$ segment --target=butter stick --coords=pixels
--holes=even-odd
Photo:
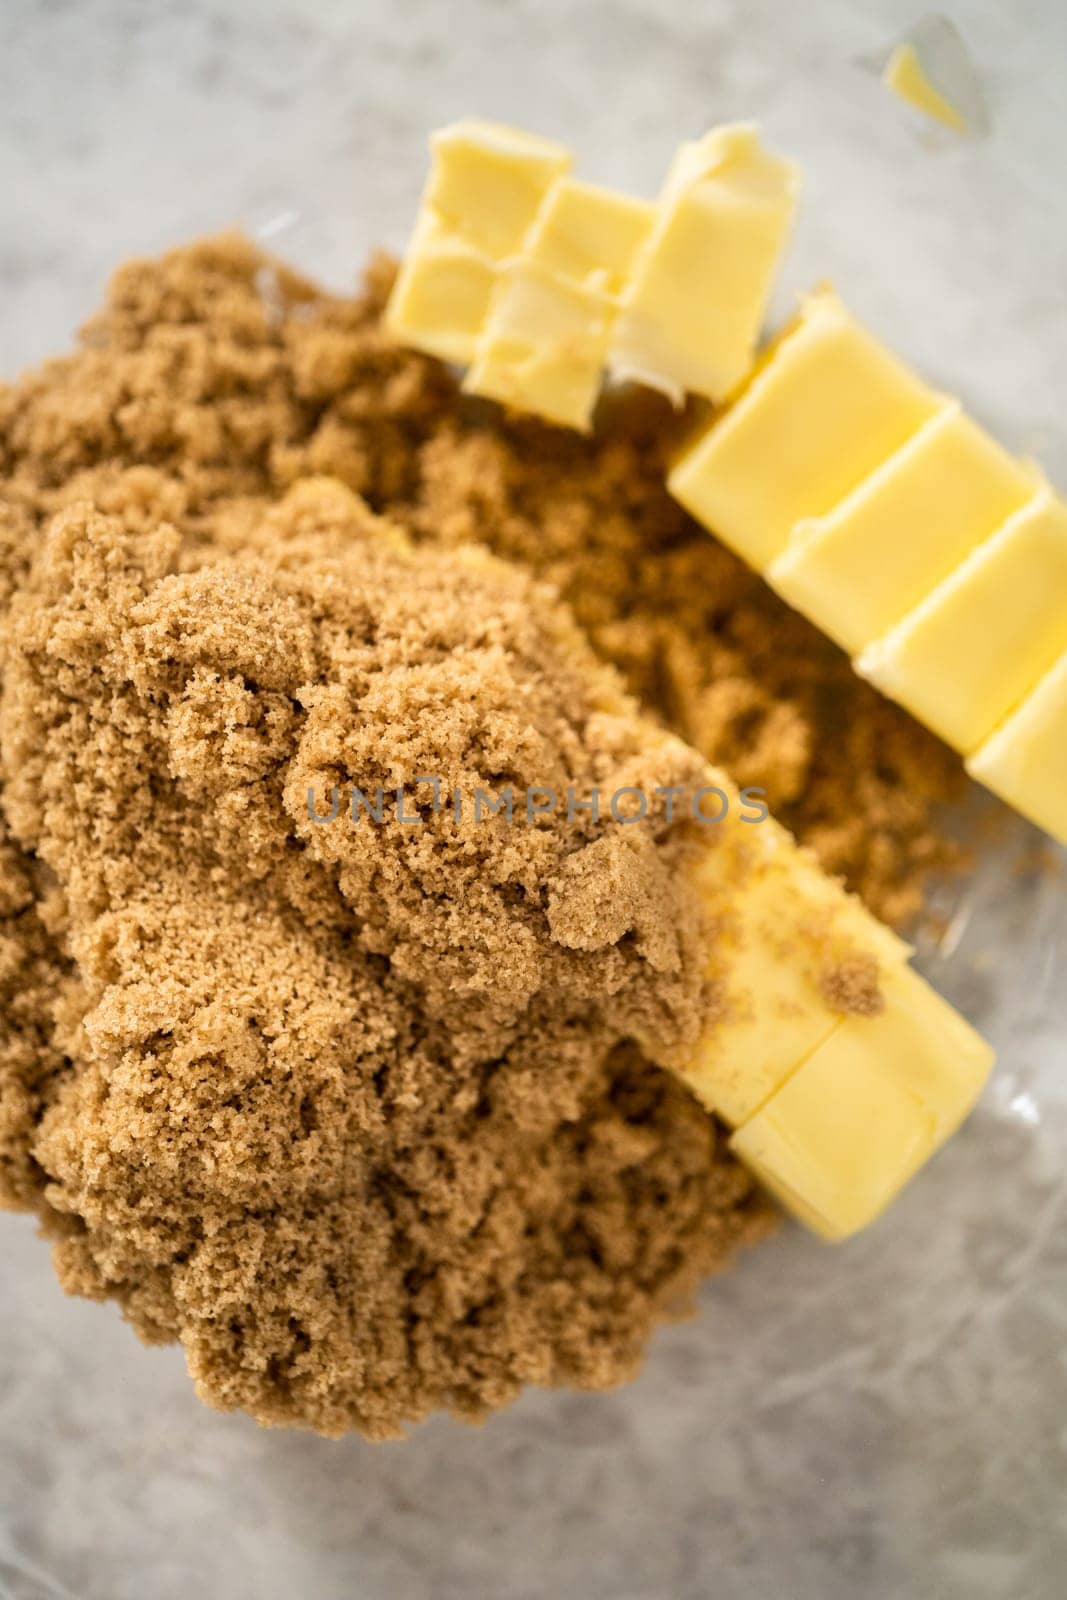
[[[986,756],[977,753],[1067,648],[1067,510],[1032,464],[1015,460],[950,399],[929,388],[856,323],[832,292],[823,291],[806,299],[797,319],[772,346],[739,396],[685,447],[670,470],[667,487],[692,515],[764,576],[773,588],[852,655],[855,669],[972,761],[968,769],[1002,795],[1018,792],[1024,814],[1051,819],[1056,838],[1064,828],[1058,805],[1048,797],[1059,758],[1032,748],[1040,729],[1058,730],[1058,696],[1051,687]]]

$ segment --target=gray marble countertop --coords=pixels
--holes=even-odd
[[[609,1397],[533,1393],[478,1431],[438,1418],[397,1446],[272,1433],[198,1406],[176,1350],[143,1350],[111,1309],[64,1299],[29,1218],[0,1216],[0,1595],[18,1600],[225,1600],[587,1597],[591,1600],[1059,1600],[1067,1564],[1067,909],[1061,881],[1018,874],[1022,824],[988,851],[977,877],[948,904],[950,936],[920,952],[926,969],[996,1042],[1001,1064],[977,1115],[881,1225],[835,1251],[790,1228],[704,1292],[698,1319],[657,1336],[639,1382]],[[1060,0],[950,0],[990,95],[991,136],[968,143],[925,130],[881,88],[868,63],[922,13],[917,0],[616,0],[182,0],[6,0],[0,17],[0,373],[65,348],[117,260],[236,222],[261,232],[295,263],[341,288],[374,243],[403,244],[423,174],[427,130],[461,113],[497,116],[571,141],[587,176],[651,193],[675,143],[715,121],[750,116],[807,170],[802,218],[779,298],[828,275],[863,317],[1016,448],[1037,454],[1067,487],[1067,14]]]

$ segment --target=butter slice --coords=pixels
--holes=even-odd
[[[599,392],[611,325],[611,306],[602,294],[564,280],[525,258],[512,263],[496,290],[484,332],[477,343],[474,358],[463,384],[465,391],[495,399],[576,429],[587,430]]]
[[[736,402],[677,458],[668,479],[669,490],[693,516],[760,572],[784,551],[794,526],[803,519],[824,516],[946,403],[855,322],[832,291],[808,297],[796,324],[782,339]]]
[[[842,1014],[832,1008],[819,980],[845,958],[869,956],[881,971],[907,962],[909,947],[867,911],[772,819],[752,824],[738,820],[736,794],[720,775],[708,778],[731,795],[732,811],[712,831],[715,837],[697,874],[702,901],[719,928],[710,976],[720,981],[726,1013],[712,1025],[695,1055],[680,1074],[702,1102],[734,1127],[745,1122],[809,1053],[840,1025]]]
[[[936,414],[825,517],[799,522],[783,552],[772,563],[765,576],[778,593],[851,654],[882,636],[1034,494],[1040,480],[1036,470],[1017,461],[952,402]]]
[[[650,203],[566,176],[557,180],[547,193],[524,247],[524,257],[567,280],[617,297],[630,278],[637,252],[652,229],[656,208]]]
[[[969,774],[1061,843],[1067,845],[1067,657],[1065,653],[986,742],[979,747],[966,763]]]
[[[904,101],[927,116],[955,132],[963,134],[969,132],[969,124],[958,108],[935,88],[923,68],[914,45],[905,41],[894,49],[883,73],[883,82]]]
[[[763,150],[754,125],[723,126],[680,148],[666,178],[653,226],[623,296],[610,359],[613,372],[662,388],[673,396],[687,390],[719,400],[735,388],[750,368],[778,262],[793,219],[799,187],[798,169]]]
[[[504,264],[463,388],[585,432],[589,429],[602,382],[619,288],[627,277],[641,241],[651,225],[651,206],[564,176],[550,187],[520,255]]]
[[[922,1165],[955,1131],[976,1102],[993,1064],[992,1048],[909,967],[889,971],[882,983],[886,1009],[875,1018],[854,1017],[842,1022],[731,1140],[731,1148],[785,1204],[827,1239],[843,1239],[873,1221]]]
[[[867,648],[855,663],[857,670],[966,756],[974,751],[1067,648],[1067,506],[1043,489],[882,639]]]
[[[571,157],[562,146],[494,123],[466,120],[441,130],[431,138],[432,164],[416,227],[384,314],[384,326],[394,339],[453,363],[465,365],[474,357],[477,340],[487,318],[500,262],[520,248],[553,181],[570,165]]]
[[[384,325],[393,337],[446,361],[464,365],[472,359],[480,331],[488,315],[496,274],[495,265],[476,249],[448,232],[431,212],[421,217],[396,281],[384,317]]]
[[[422,204],[434,212],[447,231],[483,253],[488,260],[499,261],[520,250],[551,182],[569,168],[573,159],[564,146],[501,124],[467,118],[440,130],[431,136],[432,167]]]

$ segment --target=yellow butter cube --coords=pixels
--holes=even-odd
[[[1010,518],[999,531],[976,550],[884,638],[869,646],[856,661],[856,669],[962,753],[970,754],[1027,693],[1067,647],[1067,508],[1045,489]]]
[[[952,402],[932,418],[824,517],[799,522],[786,547],[767,570],[767,579],[779,594],[851,654],[883,635],[1035,493],[1039,474],[1016,460]]]
[[[884,980],[885,1008],[876,1018],[854,1017],[842,1022],[750,1120],[731,1137],[731,1148],[787,1206],[828,1239],[842,1239],[873,1221],[926,1160],[954,1132],[972,1108],[991,1070],[994,1055],[984,1040],[914,972],[905,967],[888,972]]]
[[[417,224],[383,319],[387,331],[399,341],[457,364],[469,364],[488,314],[497,272],[503,260],[520,248],[552,183],[570,165],[571,157],[562,146],[494,123],[468,120],[444,128],[431,137],[432,165]]]
[[[1060,842],[1067,845],[1067,654],[1063,655],[1005,721],[967,760],[968,773]]]
[[[650,206],[566,177],[551,186],[521,254],[502,266],[493,300],[464,385],[465,389],[584,431],[588,429],[600,390],[615,308],[614,296],[627,275],[640,240],[650,225]]]
[[[631,281],[624,292],[612,347],[611,369],[676,394],[687,390],[720,400],[740,382],[749,369],[778,264],[793,218],[799,186],[798,170],[762,149],[755,127],[740,124],[715,129],[698,141],[682,146],[668,174],[649,237],[638,256]]]
[[[744,823],[727,815],[696,875],[703,903],[719,928],[711,974],[719,980],[726,1010],[710,1029],[681,1075],[704,1104],[735,1126],[745,1121],[842,1019],[822,981],[839,963],[850,958],[869,957],[879,972],[907,961],[909,947],[877,920],[775,822]]]
[[[786,334],[734,404],[682,453],[668,476],[669,490],[693,516],[760,572],[783,551],[797,522],[826,514],[943,406],[945,402],[854,321],[834,294],[825,291],[808,299],[796,325]]]
[[[444,229],[433,214],[427,213],[420,222],[401,267],[384,316],[384,324],[391,336],[446,361],[465,364],[472,360],[478,336],[488,316],[496,270],[492,261]]]
[[[611,307],[601,294],[562,279],[524,258],[512,264],[496,289],[489,317],[463,385],[464,389],[579,429],[588,429],[599,390],[611,323]]]
[[[637,251],[651,230],[656,208],[650,203],[565,176],[551,185],[522,252],[525,258],[566,279],[616,297],[630,278]]]
[[[521,249],[549,185],[572,165],[572,155],[560,144],[496,123],[466,118],[440,130],[431,137],[432,169],[422,205],[432,210],[447,231],[483,253],[490,260],[499,261]]]

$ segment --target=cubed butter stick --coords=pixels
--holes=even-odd
[[[611,350],[611,371],[665,390],[678,401],[687,390],[720,401],[740,383],[751,365],[777,267],[792,224],[799,188],[799,170],[763,149],[754,125],[739,124],[720,127],[680,148],[665,180],[652,229],[636,260],[632,277],[623,294]]]

